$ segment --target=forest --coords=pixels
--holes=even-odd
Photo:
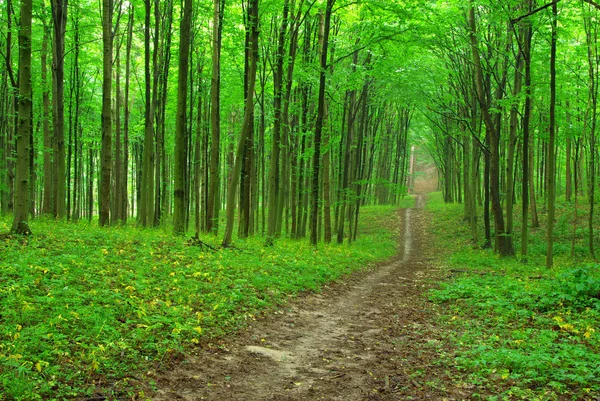
[[[0,0],[0,359],[0,400],[67,399],[170,399],[156,382],[194,347],[213,350],[224,337],[252,324],[261,315],[284,310],[287,302],[399,257],[398,275],[424,283],[422,293],[409,295],[422,309],[415,316],[451,335],[432,340],[442,348],[430,349],[440,366],[458,365],[452,374],[423,367],[423,378],[407,373],[405,386],[392,368],[366,379],[365,390],[390,400],[398,394],[473,399],[587,399],[600,393],[600,340],[596,331],[600,317],[600,270],[597,263],[600,244],[598,115],[600,87],[600,4],[592,0],[566,1],[414,0],[162,0],[41,0]],[[420,275],[416,266],[429,266],[438,276]],[[205,394],[211,399],[234,399],[230,393]],[[521,344],[530,336],[538,341],[531,350]],[[362,393],[348,393],[346,399],[369,399]],[[266,391],[244,399],[269,399]],[[292,399],[313,399],[303,393]],[[326,330],[307,337],[326,336]]]

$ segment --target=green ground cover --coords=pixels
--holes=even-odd
[[[360,235],[353,245],[319,245],[316,250],[305,240],[278,239],[274,247],[265,247],[263,237],[236,241],[237,248],[204,252],[163,230],[120,227],[100,229],[94,224],[81,223],[75,224],[38,220],[31,223],[35,235],[28,238],[11,238],[0,241],[0,400],[65,399],[91,395],[99,385],[110,386],[113,391],[128,391],[127,380],[173,354],[184,351],[203,340],[232,330],[243,325],[261,311],[279,305],[291,296],[305,290],[317,290],[324,284],[369,264],[392,256],[396,249],[397,209],[392,207],[365,207],[361,214]],[[9,220],[0,220],[0,232],[8,232]]]
[[[572,228],[569,223],[573,208],[571,204],[560,204],[557,217],[555,267],[550,270],[545,268],[545,243],[543,227],[532,231],[529,263],[523,264],[515,258],[501,259],[489,250],[476,249],[470,242],[469,230],[466,223],[462,221],[462,205],[444,205],[440,194],[431,194],[428,206],[434,217],[432,227],[441,254],[439,261],[450,277],[429,295],[433,301],[445,305],[442,323],[449,333],[452,345],[456,347],[456,358],[447,362],[468,373],[470,384],[481,390],[481,399],[496,400],[513,399],[536,400],[575,399],[599,399],[600,393],[600,267],[587,259],[583,226],[576,243],[575,258],[571,256],[571,238]]]

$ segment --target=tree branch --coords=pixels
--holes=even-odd
[[[583,0],[584,2],[589,4],[590,5],[591,5],[597,9],[600,10],[600,4],[595,2],[592,0]]]
[[[516,18],[512,19],[511,20],[511,24],[515,24],[526,18],[535,14],[560,2],[560,0],[556,0],[552,2],[544,5],[528,13]],[[584,0],[584,1],[594,5],[595,3],[594,4],[592,0]]]

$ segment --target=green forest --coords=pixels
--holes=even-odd
[[[333,399],[366,400],[430,399],[461,400],[600,400],[600,250],[598,100],[600,93],[600,4],[592,0],[567,1],[257,0],[95,0],[0,0],[0,400],[302,400]]]

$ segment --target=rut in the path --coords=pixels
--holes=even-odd
[[[414,395],[423,391],[414,375],[414,371],[425,371],[436,352],[416,346],[423,341],[436,341],[433,331],[428,328],[428,318],[423,316],[422,279],[427,269],[422,243],[424,234],[422,214],[423,199],[419,196],[416,209],[404,209],[400,219],[400,244],[399,255],[393,262],[378,268],[374,272],[355,275],[328,291],[295,300],[286,310],[257,323],[246,331],[230,338],[218,348],[200,351],[197,356],[191,357],[174,370],[158,378],[158,389],[153,399],[160,401],[173,400],[321,400],[404,399],[399,397],[404,391]],[[433,338],[422,338],[430,330]],[[414,334],[416,325],[420,334]]]

